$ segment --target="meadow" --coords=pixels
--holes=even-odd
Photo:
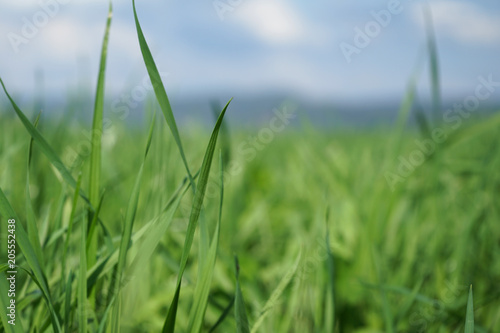
[[[131,127],[115,118],[107,125],[104,94],[107,40],[111,21],[109,18],[103,45],[92,126],[64,117],[58,119],[21,109],[10,94],[7,82],[2,81],[3,91],[10,101],[0,108],[0,213],[1,223],[0,280],[1,332],[421,332],[496,332],[500,326],[500,235],[498,194],[500,190],[499,114],[476,113],[455,128],[445,121],[428,119],[420,112],[418,126],[408,126],[414,97],[412,89],[403,100],[398,121],[392,126],[362,129],[318,129],[301,117],[278,118],[262,128],[243,129],[225,124],[224,115],[231,112],[232,101],[216,112],[211,131],[198,127],[178,127],[166,92],[136,15],[136,26],[144,62],[156,93],[144,108],[144,126]],[[15,266],[10,266],[6,248],[15,233]],[[275,107],[278,114],[296,111],[286,103]],[[15,268],[15,297],[9,296],[12,285],[8,277]],[[15,300],[15,326],[7,308]]]

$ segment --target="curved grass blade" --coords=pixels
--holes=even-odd
[[[110,0],[109,5],[108,14],[101,52],[99,71],[97,83],[95,102],[94,109],[91,139],[90,169],[89,180],[89,199],[92,206],[95,207],[99,204],[100,198],[100,185],[101,163],[101,145],[103,130],[103,116],[104,100],[105,76],[110,27],[111,27],[113,8]],[[90,268],[95,263],[97,250],[97,237],[94,237],[93,230],[88,233],[88,243],[89,243],[87,255],[88,265]],[[97,210],[94,215],[89,211],[89,217],[96,221]],[[95,225],[94,220],[89,227],[93,228]],[[93,293],[90,300],[93,300],[95,295]]]
[[[170,129],[176,143],[193,189],[195,192],[195,184],[187,162],[181,140],[177,126],[169,100],[159,72],[148,45],[139,22],[136,9],[135,0],[132,0],[136,29],[143,59],[149,75],[156,97],[166,121]]]
[[[217,328],[226,318],[229,314],[235,302],[235,297],[233,296],[230,301],[226,308],[225,308],[223,312],[214,325],[210,328],[209,333],[210,333],[214,332]]]
[[[466,318],[465,329],[464,333],[474,333],[474,312],[473,301],[473,297],[472,284],[470,287],[467,305]]]
[[[208,144],[202,164],[191,211],[183,249],[180,266],[175,295],[170,307],[168,313],[163,329],[164,333],[169,332],[173,333],[175,328],[175,324],[177,308],[181,285],[182,277],[186,267],[189,254],[193,241],[196,226],[202,207],[213,157],[221,124],[226,111],[232,99],[230,99],[225,106],[220,114]]]
[[[51,320],[54,332],[61,333],[61,328],[57,313],[54,307],[47,281],[44,275],[35,252],[30,242],[27,234],[20,220],[8,201],[2,189],[0,187],[0,211],[3,216],[9,218],[13,218],[17,221],[16,226],[16,236],[17,244],[20,248],[30,268],[32,269],[34,276],[38,282],[48,307]]]
[[[192,309],[190,314],[188,328],[188,332],[200,332],[208,303],[209,292],[214,270],[218,247],[222,217],[223,199],[224,193],[223,174],[222,153],[219,154],[220,178],[221,185],[220,190],[220,195],[219,216],[218,221],[212,242],[209,249],[208,253],[202,266],[201,273],[194,292],[194,302],[191,308]]]
[[[249,325],[245,308],[245,304],[244,300],[239,281],[239,272],[240,268],[238,260],[235,255],[236,279],[235,303],[235,311],[236,329],[237,333],[250,333]]]
[[[28,132],[37,144],[42,152],[48,159],[51,164],[57,169],[61,176],[72,188],[76,188],[76,182],[69,171],[64,165],[56,153],[41,134],[31,123],[14,101],[11,97],[7,91],[3,81],[0,77],[0,82],[6,95],[14,109],[14,110]],[[82,190],[80,193],[81,197],[89,204],[91,203]]]

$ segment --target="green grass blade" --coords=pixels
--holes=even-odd
[[[72,208],[69,219],[63,251],[62,262],[62,277],[63,281],[66,277],[65,275],[66,273],[66,266],[67,254],[69,246],[70,238],[72,234],[72,230],[74,222],[77,205],[81,185],[82,175],[80,172],[77,182],[73,198],[72,204]]]
[[[467,305],[466,315],[465,332],[466,333],[474,333],[474,312],[473,301],[473,297],[472,284],[470,287]]]
[[[283,277],[273,292],[272,292],[270,297],[264,306],[261,312],[259,317],[256,321],[251,330],[251,333],[258,332],[261,325],[269,313],[274,307],[278,302],[278,301],[285,289],[288,285],[294,276],[296,272],[299,265],[301,259],[302,253],[299,253],[298,257],[293,265],[289,270]]]
[[[6,95],[14,109],[14,110],[28,132],[35,141],[42,152],[48,159],[51,164],[57,169],[61,176],[72,188],[76,188],[76,182],[69,171],[64,165],[54,150],[40,133],[31,123],[14,101],[11,97],[7,91],[3,81],[0,77],[0,82]],[[90,202],[84,193],[81,190],[80,193],[81,197],[88,203]]]
[[[195,190],[194,181],[187,162],[178,129],[168,97],[159,72],[148,45],[139,22],[135,4],[135,0],[132,0],[135,21],[137,33],[142,55],[158,102],[179,150],[183,162],[189,177],[189,179],[192,185],[193,191]]]
[[[220,177],[221,184],[220,193],[219,218],[211,245],[203,263],[200,275],[194,293],[194,302],[191,308],[188,327],[188,332],[200,332],[208,303],[208,298],[216,260],[219,241],[220,231],[222,219],[223,197],[224,192],[223,175],[222,154],[219,155]]]
[[[237,257],[235,257],[236,277],[235,303],[235,313],[236,329],[237,333],[250,333],[249,325],[245,308],[245,304],[244,299],[239,281],[239,274],[240,268],[239,263]]]
[[[86,244],[87,251],[90,255],[90,248],[92,245],[92,239],[97,239],[93,237],[99,218],[99,216],[102,205],[104,198],[104,194],[103,192],[97,204],[96,210],[90,223],[90,224],[87,237],[87,246]],[[93,262],[92,260],[92,265],[95,264],[95,259]]]
[[[70,333],[71,315],[71,305],[72,287],[73,275],[71,271],[70,270],[68,277],[65,289],[65,302],[64,323],[64,332],[66,333]]]
[[[227,317],[230,313],[231,310],[234,305],[235,300],[235,296],[233,296],[228,304],[224,309],[224,310],[214,325],[210,328],[209,333],[215,332],[217,328]]]
[[[220,114],[208,144],[202,164],[194,198],[185,239],[180,266],[175,295],[168,312],[167,318],[164,325],[163,332],[174,332],[177,307],[180,292],[182,277],[185,270],[190,251],[193,241],[196,226],[202,207],[209,176],[210,170],[220,128],[226,111],[232,99],[227,102],[227,103]]]
[[[79,324],[78,331],[81,333],[87,333],[87,279],[86,281],[87,265],[86,243],[87,235],[87,219],[83,218],[81,226],[80,247],[79,279],[78,277],[78,312]]]
[[[0,187],[0,213],[6,218],[14,218],[16,221],[16,243],[20,248],[30,268],[32,269],[33,273],[40,285],[40,288],[43,294],[48,307],[54,331],[58,333],[61,332],[61,328],[58,317],[53,304],[48,284],[42,270],[34,249],[32,247],[27,234],[20,220],[8,201],[2,189]]]
[[[325,244],[327,251],[327,257],[328,279],[329,283],[328,288],[330,292],[330,301],[332,306],[331,313],[326,313],[326,318],[331,318],[331,327],[327,328],[329,332],[333,332],[334,330],[336,318],[336,307],[335,309],[336,304],[335,300],[336,296],[335,273],[335,261],[332,251],[331,253],[330,237],[328,224],[329,216],[330,211],[328,206],[326,213],[325,219],[326,227],[326,233]],[[325,309],[329,309],[326,306]]]
[[[34,140],[31,136],[28,152],[27,172],[26,177],[26,194],[25,198],[26,208],[27,233],[31,243],[39,262],[42,263],[44,262],[43,257],[43,253],[39,237],[39,233],[38,228],[36,223],[36,219],[31,200],[30,185],[30,169],[32,158],[33,144]],[[40,116],[40,112],[34,122],[34,127],[36,128],[38,124]]]
[[[93,119],[91,137],[90,171],[89,176],[89,199],[92,206],[95,207],[99,204],[100,196],[101,153],[101,145],[103,130],[103,117],[104,101],[105,79],[109,35],[112,19],[112,4],[110,0],[109,5],[108,16],[102,45],[99,70],[96,92]],[[92,267],[96,260],[97,244],[97,237],[94,237],[93,233],[88,233],[89,243],[87,257],[89,267]],[[89,214],[89,218],[99,213]],[[93,222],[90,227],[94,226]],[[95,298],[92,295],[91,299]]]

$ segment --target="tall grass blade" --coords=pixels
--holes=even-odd
[[[325,219],[326,225],[326,236],[325,240],[327,252],[327,257],[328,279],[329,285],[328,285],[330,292],[330,300],[332,305],[331,312],[327,314],[326,318],[331,318],[331,327],[327,328],[329,332],[333,332],[335,326],[336,320],[336,304],[335,300],[336,296],[335,273],[335,263],[333,254],[331,251],[330,239],[328,223],[330,210],[328,206],[326,213]],[[329,308],[325,307],[327,309]]]
[[[80,248],[79,278],[78,276],[78,316],[79,322],[78,331],[81,333],[87,333],[87,282],[86,278],[87,270],[87,255],[86,250],[87,228],[87,218],[83,217],[81,225]]]
[[[62,257],[62,280],[66,279],[66,266],[67,254],[69,246],[70,238],[72,234],[72,230],[75,219],[77,204],[81,185],[82,175],[80,172],[77,182],[74,194],[72,203],[72,207],[68,224]]]
[[[237,257],[235,257],[236,277],[235,305],[235,311],[236,329],[237,333],[250,333],[249,325],[245,308],[245,304],[244,299],[239,281],[239,272],[240,268],[239,263]]]
[[[213,157],[221,124],[227,109],[232,99],[227,102],[227,103],[220,114],[210,138],[200,170],[200,174],[197,185],[190,216],[184,244],[181,260],[175,295],[170,307],[168,313],[163,329],[164,333],[170,332],[174,333],[177,308],[180,292],[182,277],[186,267],[189,254],[192,245],[197,222],[201,212]]]
[[[139,22],[135,4],[135,0],[132,0],[135,21],[137,33],[143,59],[149,75],[156,97],[166,121],[170,129],[179,150],[183,162],[192,185],[193,191],[195,190],[194,180],[190,171],[184,151],[178,129],[168,97],[159,72],[148,45]]]
[[[99,204],[100,192],[101,158],[101,145],[103,130],[103,117],[104,101],[105,77],[109,36],[112,18],[112,4],[110,0],[109,4],[108,15],[102,46],[96,92],[93,119],[91,137],[90,171],[89,176],[89,199],[92,206],[95,207]],[[89,267],[92,267],[96,260],[97,244],[97,238],[92,233],[88,233],[89,243],[87,257]],[[93,214],[89,211],[89,217],[94,219]],[[95,296],[93,292],[91,299],[92,301]],[[96,224],[92,223],[89,227],[92,227]],[[94,215],[98,215],[97,211]]]
[[[208,303],[208,298],[215,265],[218,247],[222,217],[223,198],[224,194],[223,173],[222,154],[219,155],[220,177],[220,195],[219,216],[214,235],[210,248],[202,265],[201,273],[195,289],[194,296],[194,302],[191,308],[192,309],[190,314],[188,328],[188,332],[200,332],[203,322],[203,320]]]
[[[473,301],[473,297],[472,284],[470,287],[467,305],[466,318],[465,329],[465,333],[474,333],[474,312]]]
[[[73,274],[70,270],[65,288],[65,302],[64,323],[64,332],[66,333],[70,333],[71,315],[71,310],[72,288]]]
[[[44,262],[43,257],[43,253],[39,237],[39,233],[38,228],[36,223],[36,219],[31,200],[30,185],[30,168],[32,159],[33,143],[33,139],[31,136],[28,152],[28,157],[26,179],[26,197],[25,195],[26,209],[27,233],[34,250],[39,262],[42,263]],[[36,128],[38,124],[40,116],[40,112],[34,122],[34,127]]]

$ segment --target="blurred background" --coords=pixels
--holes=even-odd
[[[228,119],[232,122],[247,124],[267,120],[271,110],[287,99],[297,103],[315,124],[338,125],[368,125],[393,121],[413,73],[417,73],[418,99],[425,109],[430,99],[430,83],[427,57],[423,1],[314,1],[218,0],[201,2],[157,1],[138,1],[138,15],[167,89],[176,114],[180,122],[211,116],[210,102],[224,103],[231,97],[235,98]],[[87,120],[91,117],[101,45],[108,5],[107,1],[57,0],[2,0],[0,15],[0,75],[25,111],[43,108],[45,112],[60,112],[66,108],[69,97],[80,98],[78,114]],[[500,2],[492,0],[484,1],[430,1],[439,59],[439,74],[444,108],[473,93],[480,75],[500,82]],[[114,9],[106,77],[107,112],[126,106],[132,119],[142,118],[141,104],[151,92],[136,35],[131,1],[113,1]],[[496,93],[481,103],[481,111],[500,105],[500,94]],[[0,102],[6,102],[2,94]]]

